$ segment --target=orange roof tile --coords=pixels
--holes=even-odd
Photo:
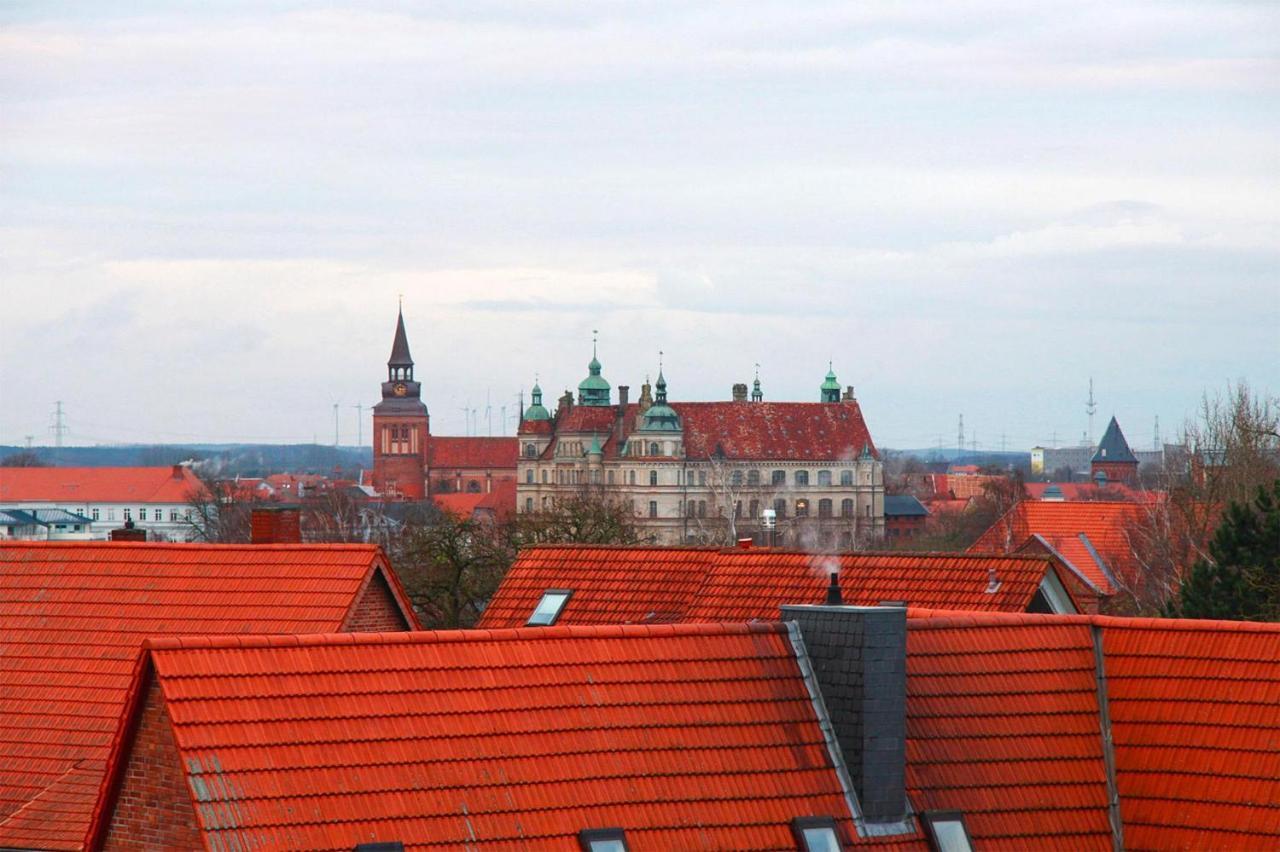
[[[518,440],[513,437],[469,437],[431,436],[428,445],[428,463],[431,468],[490,469],[516,469],[518,457]]]
[[[1107,502],[1101,501],[1065,502],[1022,500],[983,534],[969,549],[970,553],[1008,553],[1022,548],[1033,536],[1037,536],[1065,559],[1069,566],[1102,594],[1114,594],[1117,590],[1116,580],[1134,576],[1139,569],[1132,555],[1127,529],[1128,525],[1140,519],[1144,507],[1130,502]]]
[[[583,828],[623,828],[635,848],[794,848],[789,822],[796,816],[829,815],[848,844],[854,842],[851,815],[788,635],[781,625],[547,628],[383,635],[152,641],[150,654],[189,785],[199,793],[196,817],[209,848],[351,848],[356,840],[398,840],[408,848],[445,845],[569,849]],[[236,824],[219,820],[220,804],[236,809]]]
[[[183,466],[157,467],[36,467],[24,468],[0,467],[0,502],[119,503],[187,503],[191,492],[200,488],[200,482],[188,468]]]
[[[838,570],[846,603],[873,605],[886,600],[907,600],[912,606],[1025,612],[1052,563],[1043,557],[910,553],[866,553],[818,555],[762,548],[744,550],[689,547],[604,547],[585,545],[536,546],[522,551],[484,614],[480,627],[490,628],[523,626],[547,589],[573,589],[561,615],[562,624],[769,621],[778,618],[781,605],[822,603],[832,570]],[[993,568],[999,585],[993,593],[988,591]]]
[[[386,563],[374,545],[232,545],[6,542],[0,545],[0,847],[80,848],[140,646],[147,637],[195,634],[332,632],[340,627],[366,580]],[[393,590],[405,601],[393,573],[385,572]],[[401,605],[410,624],[415,622],[406,605]]]

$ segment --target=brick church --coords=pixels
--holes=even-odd
[[[435,436],[431,434],[429,412],[421,397],[421,384],[415,377],[402,311],[398,315],[386,380],[381,384],[382,400],[373,408],[373,487],[386,498],[401,500],[421,500],[443,493],[489,493],[514,489],[518,452],[517,438]]]

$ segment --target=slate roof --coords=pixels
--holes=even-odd
[[[915,497],[910,495],[884,495],[884,513],[886,517],[927,517],[929,513],[927,508]]]
[[[670,402],[682,422],[685,453],[688,458],[706,460],[719,448],[730,461],[809,461],[850,462],[856,459],[866,446],[876,456],[875,446],[856,400],[833,403]],[[639,405],[630,403],[622,420],[620,440],[616,432],[618,406],[577,406],[556,415],[553,430],[558,435],[590,433],[609,436],[603,446],[606,458],[617,458],[636,425]],[[554,456],[555,440],[544,451],[543,459]]]
[[[109,748],[143,640],[154,636],[332,632],[340,627],[363,586],[384,563],[380,550],[370,545],[205,545],[187,544],[0,542],[0,848],[29,847],[77,849],[84,839]],[[384,573],[394,590],[400,587],[392,572]]]
[[[518,439],[511,437],[457,437],[432,435],[429,440],[429,453],[428,464],[433,471],[440,468],[483,469],[507,469],[514,472],[518,457]]]
[[[352,848],[355,840],[403,841],[405,847],[572,848],[582,828],[623,828],[634,849],[729,848],[795,848],[789,822],[796,816],[833,816],[846,844],[854,842],[851,818],[812,700],[784,626],[772,624],[548,628],[379,635],[159,640],[151,642],[151,657],[190,787],[199,793],[198,822],[210,849]]]
[[[539,545],[522,551],[486,610],[479,626],[489,628],[523,626],[542,596],[549,588],[574,590],[561,613],[559,624],[774,621],[782,604],[815,604],[824,601],[830,571],[837,570],[846,603],[874,605],[887,600],[905,600],[912,606],[953,609],[1025,611],[1047,571],[1057,570],[1045,557],[914,553],[868,553],[818,555],[764,548],[741,549],[568,545]],[[999,585],[993,593],[988,591],[993,568]]]
[[[396,329],[393,340],[393,346],[387,366],[412,367],[414,362],[411,357],[402,312],[398,313]]]
[[[1022,500],[989,528],[967,551],[971,553],[997,553],[1017,551],[1037,537],[1063,558],[1069,567],[1101,594],[1110,595],[1118,592],[1118,583],[1135,576],[1140,568],[1133,556],[1127,530],[1129,525],[1141,519],[1144,508],[1136,503],[1095,501],[1069,502]]]
[[[32,467],[26,468],[0,467],[0,503],[45,501],[66,504],[111,503],[187,503],[190,493],[200,487],[199,481],[187,467],[181,467],[166,466],[162,467]]]
[[[1092,462],[1125,463],[1137,464],[1137,459],[1132,452],[1121,430],[1114,415],[1110,421],[1099,444],[1098,448],[1092,458]]]

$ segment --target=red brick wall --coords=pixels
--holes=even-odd
[[[195,814],[158,683],[153,682],[148,692],[115,807],[107,831],[104,847],[109,852],[120,850],[203,849]]]
[[[1096,476],[1099,471],[1104,472],[1108,482],[1117,483],[1136,482],[1138,465],[1130,462],[1110,462],[1096,461],[1091,464],[1091,476]]]
[[[397,632],[409,630],[408,625],[396,604],[389,585],[378,571],[363,591],[359,599],[348,614],[342,628],[343,632]]]

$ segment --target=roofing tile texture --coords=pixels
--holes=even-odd
[[[361,545],[312,545],[258,546],[108,543],[5,543],[0,546],[0,847],[79,848],[84,838],[106,758],[143,640],[153,636],[330,632],[340,628],[359,591],[381,557],[376,547]]]
[[[795,848],[788,825],[796,816],[833,816],[846,843],[854,842],[851,817],[785,628],[773,625],[562,628],[202,642],[185,640],[154,643],[151,655],[208,847],[351,849],[355,842],[402,840],[406,847],[570,849],[583,828],[623,828],[632,849]]]
[[[523,550],[482,617],[482,628],[522,627],[545,592],[550,589],[573,590],[558,623],[567,624],[773,621],[784,604],[820,604],[825,598],[830,572],[838,570],[845,603],[874,605],[886,600],[905,600],[914,607],[1025,612],[1051,563],[1043,557],[912,553],[869,553],[818,555],[767,549],[560,546],[537,546]],[[992,569],[998,585],[990,590]]]
[[[908,782],[917,808],[963,808],[970,832],[983,848],[1046,846],[1110,849],[1106,788],[1093,633],[1100,635],[1124,843],[1126,849],[1273,849],[1280,834],[1280,625],[1074,616],[913,614],[908,630]]]
[[[1078,574],[1103,594],[1113,594],[1118,590],[1112,576],[1122,580],[1140,570],[1132,554],[1126,527],[1141,517],[1143,506],[1129,502],[1065,502],[1022,500],[993,525],[968,549],[970,553],[1003,553],[1018,550],[1034,535],[1038,535],[1065,559]],[[1090,552],[1090,548],[1102,559],[1102,563]]]
[[[433,468],[488,469],[516,469],[518,457],[518,440],[513,437],[469,437],[431,436],[428,445],[428,464]]]
[[[24,468],[0,467],[0,502],[26,502],[45,501],[65,503],[166,503],[185,504],[190,498],[190,493],[200,487],[199,481],[187,467],[163,467],[36,467]]]

